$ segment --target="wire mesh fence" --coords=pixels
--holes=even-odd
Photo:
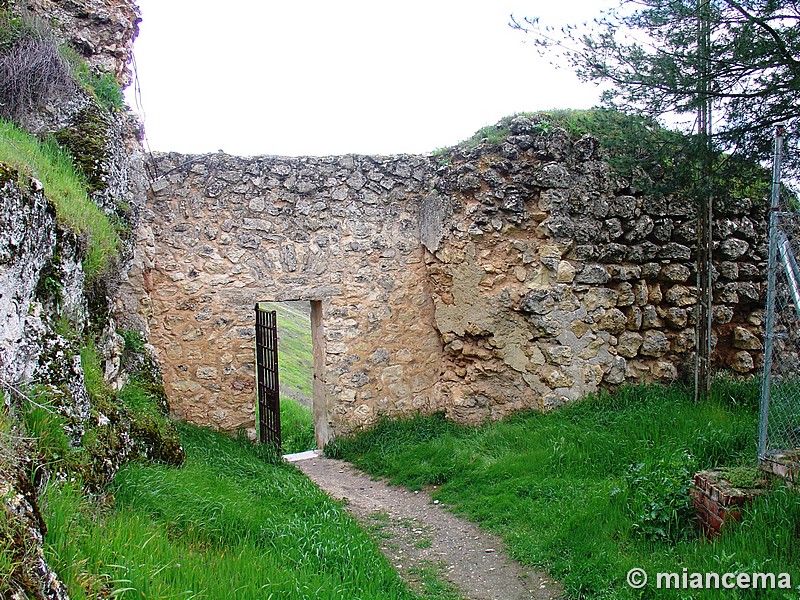
[[[780,131],[776,137],[776,167],[774,171],[770,221],[769,258],[767,278],[767,302],[765,320],[765,340],[759,436],[759,459],[800,455],[800,214],[796,196],[785,186],[780,183],[781,136]]]

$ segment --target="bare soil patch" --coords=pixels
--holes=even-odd
[[[348,463],[319,456],[294,463],[334,499],[345,500],[347,509],[379,540],[383,552],[412,588],[422,592],[431,592],[434,585],[441,597],[477,600],[520,600],[524,599],[553,600],[562,598],[561,587],[545,574],[525,567],[509,558],[500,539],[449,512],[440,504],[435,504],[426,491],[412,492],[371,478]]]

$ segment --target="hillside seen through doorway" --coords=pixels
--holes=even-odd
[[[312,350],[311,311],[311,303],[307,301],[287,301],[285,302],[267,302],[259,303],[262,309],[277,311],[279,367],[281,431],[282,439],[282,450],[284,454],[300,452],[316,448],[313,410],[313,382],[314,366]]]

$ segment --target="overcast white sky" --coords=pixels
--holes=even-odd
[[[143,16],[135,53],[145,127],[150,149],[198,153],[222,150],[231,154],[318,155],[353,153],[376,154],[422,153],[460,142],[480,128],[515,112],[554,108],[587,108],[596,104],[600,93],[594,85],[581,83],[568,69],[556,70],[540,57],[525,35],[508,27],[509,15],[535,17],[552,25],[593,19],[610,1],[596,0],[341,0],[137,0]],[[129,87],[128,102],[137,112],[136,102]]]

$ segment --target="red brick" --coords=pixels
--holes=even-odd
[[[709,514],[707,520],[709,525],[714,529],[719,532],[721,529],[723,524],[723,520],[718,516],[714,514]]]

